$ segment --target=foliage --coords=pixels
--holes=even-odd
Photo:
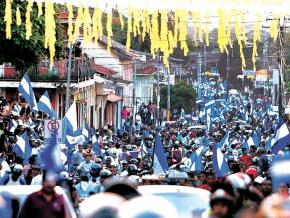
[[[0,32],[1,36],[0,41],[0,63],[10,63],[15,66],[17,70],[26,70],[38,64],[41,57],[42,56],[48,55],[48,50],[44,48],[44,35],[45,25],[44,16],[38,17],[37,7],[32,8],[31,16],[32,30],[32,35],[29,40],[25,40],[25,34],[26,32],[25,25],[26,3],[19,0],[17,4],[12,4],[12,20],[13,20],[11,28],[12,37],[11,40],[6,39],[6,35],[4,19],[0,19]],[[65,53],[63,41],[61,40],[57,40],[56,45],[56,58],[62,57]],[[60,23],[58,19],[56,19],[56,38],[61,39],[63,34]],[[21,25],[17,27],[15,18],[17,5],[19,7],[21,14]],[[5,10],[5,4],[0,4],[0,17],[4,18]]]
[[[170,108],[172,113],[175,110],[181,111],[182,107],[185,111],[185,112],[190,113],[195,105],[196,95],[195,89],[191,86],[183,82],[180,82],[170,87]],[[163,109],[167,107],[167,86],[161,88],[160,93],[160,105]]]

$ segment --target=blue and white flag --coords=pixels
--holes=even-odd
[[[20,115],[20,111],[21,109],[18,105],[14,105],[13,109],[12,110],[12,114],[16,116],[19,116]]]
[[[45,113],[48,114],[51,119],[54,119],[56,117],[55,114],[54,110],[51,103],[48,92],[46,90],[44,94],[43,94],[39,100],[38,105],[38,107],[40,111]]]
[[[88,125],[86,124],[85,124],[83,129],[82,130],[82,135],[85,137],[86,141],[90,141],[91,136],[90,135],[90,129]]]
[[[68,143],[69,143],[68,147],[71,148],[75,146],[73,145],[77,145],[81,144],[82,145],[85,141],[85,137],[83,135],[79,135],[73,136],[67,135],[66,138]]]
[[[55,133],[53,137],[49,139],[49,143],[48,144],[41,153],[40,156],[45,169],[52,171],[56,173],[60,172],[60,171],[64,170],[63,161],[62,163],[60,151],[58,144],[57,135]]]
[[[19,85],[18,89],[21,94],[24,98],[25,100],[30,106],[33,112],[34,111],[38,111],[38,108],[35,96],[30,82],[28,74],[26,73],[23,77]]]
[[[203,146],[200,146],[196,151],[192,153],[190,157],[192,162],[191,169],[191,171],[198,172],[202,171],[203,170],[202,157],[202,152],[204,148]]]
[[[272,153],[274,154],[278,154],[279,151],[290,144],[290,135],[289,130],[287,125],[284,121],[283,117],[281,115],[279,118],[279,122],[278,127],[276,132],[275,137],[274,143],[272,147]]]
[[[167,170],[168,172],[169,167],[164,153],[161,141],[161,139],[158,133],[156,133],[155,141],[154,154],[154,159],[153,166],[154,174],[159,175],[165,173]]]
[[[30,145],[29,138],[26,131],[21,136],[17,141],[13,148],[13,153],[14,151],[16,155],[24,159],[24,164],[27,164],[28,162],[28,160],[32,153],[32,149]]]
[[[76,132],[78,128],[77,127],[77,116],[76,105],[75,100],[72,105],[71,105],[69,109],[66,113],[63,119],[63,138],[66,139],[66,136],[66,135],[75,136],[75,132]],[[67,140],[63,141],[67,144]]]
[[[219,143],[219,147],[221,148],[228,144],[229,144],[229,131],[228,129],[224,136]]]
[[[99,145],[96,135],[93,135],[92,138],[92,148],[95,153],[99,156],[103,156],[103,154]]]
[[[225,176],[229,173],[229,169],[228,164],[224,155],[221,151],[217,144],[215,143],[214,142],[213,149],[213,167],[215,171],[218,178],[224,177]]]

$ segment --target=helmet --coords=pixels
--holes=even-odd
[[[233,203],[234,198],[224,190],[222,189],[218,189],[213,193],[212,193],[210,197],[210,201],[211,205],[215,203],[216,201],[221,200],[227,201]]]
[[[129,163],[131,164],[138,165],[139,161],[136,159],[134,158],[130,160]]]
[[[97,163],[93,163],[91,167],[90,174],[92,177],[97,178],[100,174],[101,169],[102,171],[102,167],[101,165]]]
[[[134,164],[129,164],[128,167],[128,173],[129,177],[131,175],[137,175],[137,171],[138,169],[136,165]]]
[[[111,171],[106,169],[102,169],[100,172],[100,175],[101,179],[106,179],[112,177],[112,175]]]

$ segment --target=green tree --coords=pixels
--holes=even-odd
[[[180,82],[170,87],[170,108],[172,113],[175,110],[181,111],[182,107],[185,111],[185,112],[190,113],[195,105],[196,98],[196,94],[195,89],[191,86],[183,82]],[[163,108],[167,108],[167,86],[165,86],[161,88],[160,93],[160,106]]]
[[[29,40],[25,40],[26,32],[25,25],[25,21],[26,7],[27,3],[18,0],[17,4],[15,3],[12,4],[12,18],[13,22],[11,28],[12,37],[11,40],[6,39],[6,35],[4,19],[5,11],[5,4],[0,4],[0,17],[3,19],[0,19],[0,32],[1,36],[0,41],[0,64],[5,63],[10,63],[14,65],[17,70],[26,70],[38,64],[41,56],[44,56],[49,54],[47,49],[44,48],[44,43],[45,25],[44,16],[38,17],[37,7],[33,7],[31,14],[32,31],[32,35]],[[56,59],[65,55],[65,51],[63,41],[58,39],[61,39],[63,34],[59,20],[56,17],[56,35],[57,41],[55,46],[56,50]],[[16,26],[16,9],[18,5],[21,13],[21,18],[22,22],[20,26]]]

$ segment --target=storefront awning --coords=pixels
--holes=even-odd
[[[111,102],[116,102],[121,100],[122,98],[121,97],[116,95],[112,93],[108,94],[107,100]]]

